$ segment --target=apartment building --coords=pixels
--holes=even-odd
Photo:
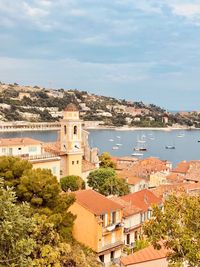
[[[59,181],[60,177],[60,157],[49,153],[45,152],[42,145],[42,142],[39,141],[31,138],[8,138],[6,139],[0,139],[0,156],[17,156],[30,161],[33,165],[33,168],[38,168],[49,169],[53,172],[51,173],[56,176]]]
[[[74,238],[83,244],[92,249],[96,253],[99,260],[103,266],[109,266],[111,262],[118,262],[121,255],[121,251],[123,244],[123,235],[122,212],[122,207],[118,204],[102,195],[90,189],[88,190],[75,191],[76,201],[69,209],[77,217],[74,223],[73,232]]]

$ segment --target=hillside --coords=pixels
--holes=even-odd
[[[127,101],[110,97],[100,96],[86,92],[87,91],[57,89],[48,89],[35,86],[21,86],[15,83],[13,84],[6,84],[0,83],[0,121],[58,121],[62,116],[62,111],[67,104],[71,102],[75,103],[79,107],[81,119],[89,121],[100,121],[102,124],[110,126],[121,126],[126,125],[144,127],[163,127],[167,125],[171,126],[176,123],[176,124],[199,127],[200,123],[200,116],[196,113],[192,113],[182,114],[178,113],[174,115],[170,113],[166,114],[165,110],[153,104],[146,105],[142,102]]]

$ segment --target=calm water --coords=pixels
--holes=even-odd
[[[184,136],[180,138],[177,136],[181,133],[177,130],[169,131],[148,130],[128,131],[102,130],[90,130],[89,142],[92,147],[98,147],[100,153],[107,151],[111,154],[117,156],[129,156],[134,153],[133,149],[137,144],[137,140],[141,138],[142,134],[144,136],[143,138],[146,142],[147,151],[143,152],[143,158],[152,156],[157,157],[164,160],[168,160],[175,164],[180,161],[187,160],[200,159],[200,143],[197,141],[200,140],[200,130],[190,130],[180,131]],[[46,142],[57,141],[58,131],[44,131],[42,132],[35,132],[3,133],[5,134],[0,133],[0,138],[19,137],[30,137]],[[117,151],[111,148],[117,144],[122,144]],[[175,146],[175,149],[165,149],[165,145],[171,145]],[[113,141],[109,141],[109,139],[113,139]]]

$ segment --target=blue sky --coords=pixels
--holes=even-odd
[[[171,110],[183,110],[200,109],[200,0],[63,0],[0,0],[0,80],[4,82],[16,82],[27,85],[37,85],[56,88],[76,88],[89,91],[94,93],[150,103],[157,104]]]

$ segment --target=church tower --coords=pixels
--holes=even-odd
[[[60,143],[60,148],[62,155],[63,153],[61,165],[62,172],[62,176],[72,175],[76,175],[81,176],[82,172],[82,158],[83,154],[82,145],[82,122],[79,117],[79,112],[77,108],[74,104],[68,104],[64,111],[63,112],[63,119],[61,120]]]

